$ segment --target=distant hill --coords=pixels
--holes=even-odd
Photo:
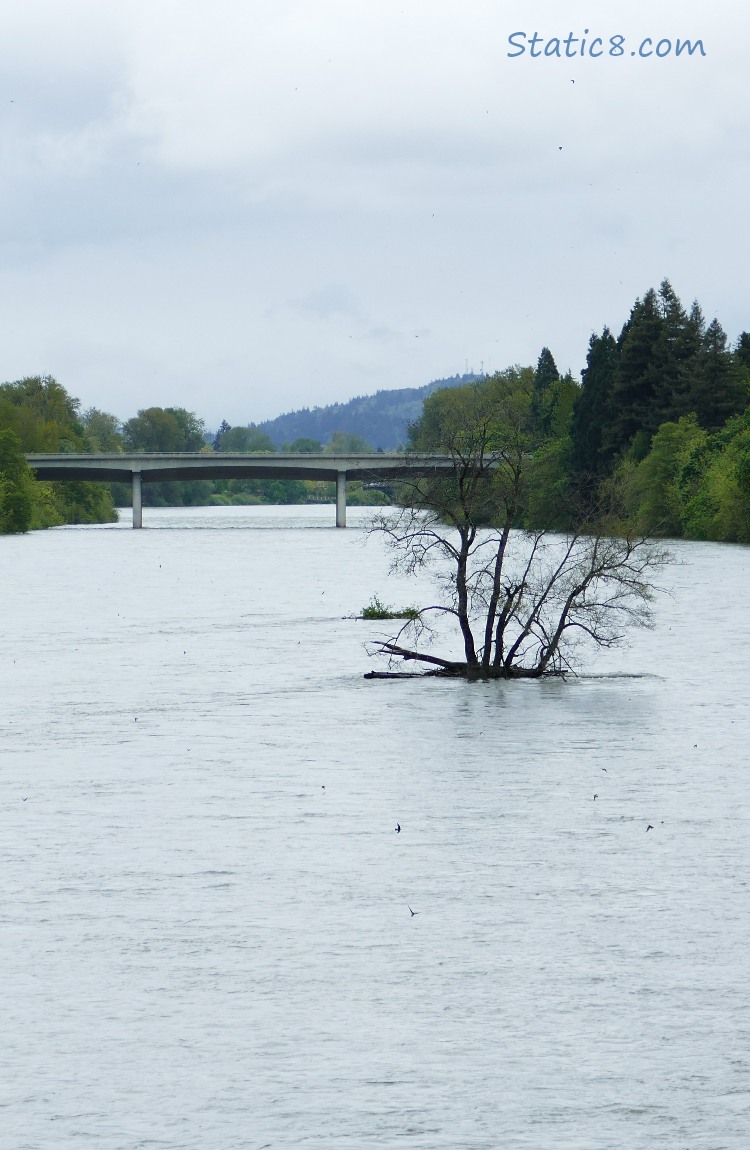
[[[285,414],[258,424],[259,429],[267,434],[277,448],[284,443],[290,443],[299,438],[306,437],[318,440],[325,445],[335,431],[361,436],[376,449],[393,450],[405,444],[408,425],[421,415],[424,399],[435,390],[478,381],[482,376],[471,373],[433,381],[421,387],[377,391],[374,395],[356,397],[346,403],[337,403],[323,407],[305,408]]]

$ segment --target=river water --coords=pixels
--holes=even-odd
[[[501,684],[363,680],[371,664],[361,644],[383,627],[349,619],[375,594],[398,606],[432,597],[426,586],[390,579],[383,545],[357,528],[370,512],[350,508],[351,530],[335,531],[332,507],[147,510],[142,533],[120,526],[55,530],[0,540],[3,616],[0,644],[0,882],[2,886],[0,1144],[10,1150],[256,1150],[294,1147],[522,1150],[745,1150],[750,1143],[749,704],[750,548],[679,543],[653,631],[636,633],[629,648],[600,655],[577,680]]]

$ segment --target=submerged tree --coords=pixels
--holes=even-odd
[[[597,527],[588,519],[566,535],[555,535],[544,529],[521,529],[530,489],[534,453],[543,446],[532,407],[533,373],[530,369],[511,369],[477,384],[435,393],[425,401],[424,414],[410,432],[411,451],[440,451],[451,457],[451,472],[419,478],[404,486],[401,509],[378,519],[376,529],[384,534],[393,550],[393,570],[408,573],[433,568],[441,594],[437,603],[424,608],[394,636],[377,644],[376,651],[393,659],[432,665],[432,673],[477,678],[537,677],[570,669],[572,649],[582,637],[603,648],[619,643],[628,627],[649,625],[654,576],[667,557],[663,549],[646,538],[620,538],[607,532],[601,515]],[[463,651],[462,659],[442,658],[419,648],[419,639],[435,616],[451,617],[459,629]]]

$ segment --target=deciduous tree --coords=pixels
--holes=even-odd
[[[648,625],[653,576],[666,558],[662,549],[644,538],[617,538],[587,522],[564,536],[552,535],[544,528],[521,530],[532,454],[542,446],[532,408],[533,371],[512,369],[471,386],[433,394],[425,403],[424,414],[411,431],[412,450],[445,452],[451,459],[450,475],[431,474],[406,485],[402,509],[379,519],[377,527],[392,547],[394,569],[409,573],[433,568],[440,594],[437,602],[424,608],[398,634],[377,644],[377,651],[393,659],[426,664],[439,674],[478,678],[536,677],[569,669],[576,641],[583,637],[604,648],[619,642],[630,625]],[[422,629],[435,616],[454,620],[462,644],[462,658],[438,657],[418,645]]]
[[[32,474],[22,451],[18,437],[13,430],[0,431],[0,533],[6,534],[27,532],[31,526],[33,507],[32,491],[34,482]]]
[[[153,407],[139,410],[136,416],[127,421],[123,426],[123,436],[126,449],[135,452],[199,452],[205,444],[205,431],[203,423],[195,414],[183,408],[167,408]]]

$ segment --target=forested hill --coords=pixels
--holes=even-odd
[[[309,409],[305,408],[285,414],[259,424],[259,430],[268,435],[277,449],[283,444],[306,438],[326,443],[336,431],[358,436],[377,449],[394,450],[406,442],[408,425],[421,416],[424,399],[437,389],[454,387],[478,380],[481,376],[471,373],[433,381],[421,387],[377,391],[375,395],[357,397],[347,402]]]

